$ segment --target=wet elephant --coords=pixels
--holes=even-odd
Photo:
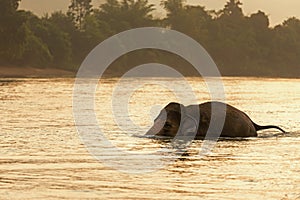
[[[202,138],[207,134],[208,130],[213,130],[214,124],[217,123],[221,124],[224,120],[224,125],[221,131],[221,137],[257,137],[257,131],[271,128],[275,128],[283,132],[286,132],[279,127],[274,125],[262,126],[258,125],[251,120],[247,114],[236,108],[227,104],[220,102],[207,102],[197,105],[193,105],[185,106],[181,104],[172,102],[167,105],[160,113],[156,119],[154,120],[154,124],[147,133],[146,135],[154,135],[159,136],[174,137],[178,134],[184,136],[188,134],[191,134],[195,136],[195,139]],[[214,106],[214,117],[212,117],[212,106]],[[212,133],[218,136],[220,135],[216,133]],[[212,129],[208,129],[211,125]],[[209,124],[212,120],[212,125]],[[224,114],[222,119],[222,113]]]

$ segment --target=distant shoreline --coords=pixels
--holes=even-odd
[[[76,76],[76,71],[70,71],[62,69],[54,68],[40,68],[28,67],[6,66],[0,66],[0,78],[75,78]],[[268,78],[284,78],[299,79],[300,77],[300,76],[258,76],[236,75],[224,75],[221,77],[247,77]],[[105,73],[103,77],[106,78],[115,78],[120,77],[117,73],[115,74],[110,71],[109,73]],[[194,77],[188,75],[185,77]]]
[[[53,68],[41,68],[27,67],[7,66],[0,66],[0,78],[41,78],[60,77],[75,77],[76,73],[71,71],[61,69]]]

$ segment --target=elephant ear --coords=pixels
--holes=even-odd
[[[157,120],[164,121],[165,122],[167,118],[167,112],[165,108],[161,110],[159,114],[154,120],[155,123]]]
[[[198,122],[196,118],[190,115],[186,114],[185,115],[182,119],[180,126],[180,129],[178,134],[182,137],[187,138],[185,139],[193,140],[196,136],[198,128]]]

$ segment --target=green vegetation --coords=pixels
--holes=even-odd
[[[161,2],[167,14],[164,19],[155,18],[152,13],[155,7],[146,0],[108,0],[98,8],[93,8],[90,0],[71,0],[68,13],[56,12],[39,18],[29,11],[18,10],[19,0],[0,0],[0,65],[29,66],[43,68],[59,68],[71,70],[77,70],[83,60],[92,49],[102,41],[115,34],[130,29],[140,27],[153,26],[170,28],[185,33],[203,45],[215,61],[223,75],[258,76],[269,76],[300,77],[300,20],[293,17],[274,27],[270,27],[268,17],[262,10],[245,17],[241,7],[241,2],[237,0],[228,0],[223,9],[218,11],[210,11],[201,6],[193,6],[184,4],[184,0],[167,0]],[[115,75],[120,75],[130,68],[136,65],[149,62],[158,62],[170,65],[186,75],[193,75],[193,71],[184,60],[169,53],[157,50],[142,50],[129,53],[119,58],[110,68],[110,74]]]

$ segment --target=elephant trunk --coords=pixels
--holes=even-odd
[[[154,121],[154,125],[150,128],[146,134],[147,135],[157,135],[159,132],[160,134],[160,132],[164,126],[165,122],[165,121],[166,120],[158,119]]]

